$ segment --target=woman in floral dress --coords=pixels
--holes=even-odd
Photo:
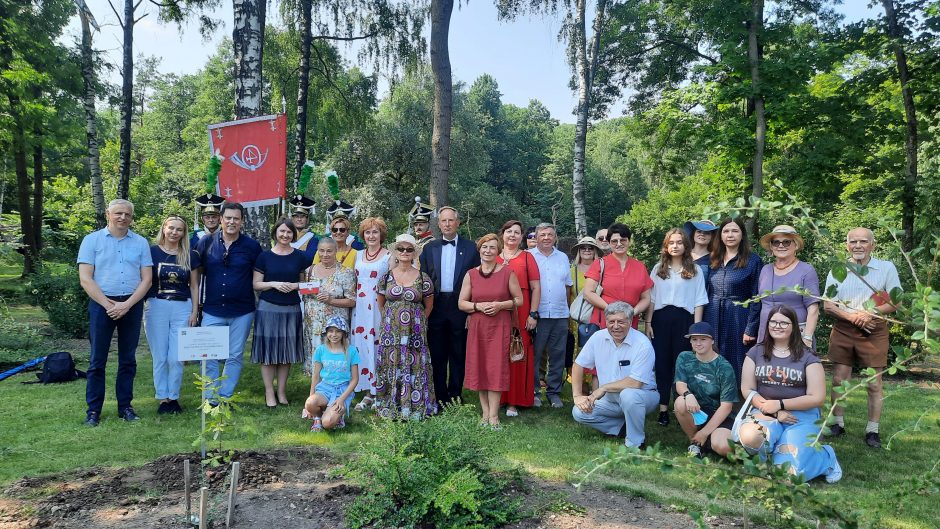
[[[382,313],[381,334],[376,356],[376,408],[380,416],[388,418],[420,419],[437,413],[438,407],[433,386],[431,359],[426,340],[426,323],[433,306],[433,283],[428,275],[416,269],[413,265],[417,257],[416,240],[410,235],[404,234],[397,237],[394,246],[394,267],[380,279],[378,287],[378,303]]]
[[[389,266],[389,253],[383,246],[387,236],[387,226],[383,219],[376,217],[368,217],[359,224],[359,235],[365,241],[366,247],[357,253],[355,261],[356,287],[356,304],[352,311],[351,334],[351,341],[360,354],[359,380],[355,391],[366,393],[355,408],[355,412],[373,408],[375,392],[375,359],[381,316],[377,301],[377,287],[380,279],[387,274]]]
[[[321,342],[326,323],[332,316],[339,316],[348,322],[350,309],[355,303],[355,279],[352,270],[344,267],[336,260],[337,243],[329,237],[320,240],[317,250],[318,263],[307,268],[305,281],[319,283],[316,294],[303,294],[303,322],[305,341],[307,348],[307,358],[304,365],[305,373],[312,374],[312,355]]]

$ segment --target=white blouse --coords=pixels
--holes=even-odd
[[[661,265],[657,263],[650,272],[650,276],[653,281],[653,286],[651,292],[651,302],[655,311],[670,305],[684,309],[693,315],[696,306],[703,306],[708,304],[708,297],[706,292],[704,275],[699,265],[695,265],[696,273],[691,279],[683,279],[680,274],[670,272],[670,277],[666,280],[657,275]]]

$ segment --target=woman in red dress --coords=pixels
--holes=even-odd
[[[495,234],[486,234],[477,241],[481,262],[479,266],[468,271],[463,280],[458,302],[458,309],[469,313],[464,386],[469,389],[478,391],[482,413],[481,425],[485,424],[494,429],[500,428],[498,412],[501,394],[509,389],[509,347],[513,317],[512,313],[522,302],[522,295],[517,278],[510,268],[496,262],[502,248],[501,242]]]
[[[496,262],[507,265],[515,274],[520,286],[523,301],[517,310],[517,321],[521,327],[524,323],[526,331],[534,331],[537,321],[530,315],[532,306],[537,307],[540,301],[540,283],[538,266],[532,254],[521,248],[524,237],[523,224],[517,220],[509,220],[501,228],[499,236],[503,243],[503,248]],[[518,407],[532,407],[534,398],[534,355],[532,335],[528,332],[521,332],[526,357],[523,361],[510,363],[510,389],[502,394],[501,404],[507,405],[506,417],[518,416]]]

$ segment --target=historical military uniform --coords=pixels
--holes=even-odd
[[[306,216],[308,219],[307,227],[302,230],[298,230],[297,240],[291,244],[292,247],[302,251],[312,259],[318,245],[318,239],[312,229],[310,229],[309,218],[315,211],[315,205],[314,201],[302,195],[297,194],[293,199],[289,201],[290,206],[291,216],[302,215]]]
[[[434,207],[430,205],[422,203],[420,197],[415,197],[415,204],[408,214],[409,220],[409,224],[417,241],[417,247],[418,251],[422,251],[425,245],[434,240],[434,236],[430,228],[430,221],[434,213]],[[423,233],[418,233],[414,226],[418,223],[425,223],[429,225]]]
[[[214,233],[221,227],[221,223],[213,230],[209,230],[205,228],[199,228],[198,219],[208,214],[220,214],[221,207],[225,200],[223,197],[211,193],[207,193],[196,198],[195,202],[197,206],[198,215],[194,223],[194,229],[190,237],[190,247],[194,248],[200,239],[207,235]]]

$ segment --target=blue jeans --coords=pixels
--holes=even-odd
[[[229,357],[225,360],[206,360],[206,375],[214,380],[220,377],[220,363],[224,364],[221,375],[226,378],[205,392],[205,398],[211,400],[215,398],[214,389],[218,388],[218,396],[228,398],[234,394],[242,369],[244,349],[247,339],[252,327],[254,312],[235,317],[218,317],[204,312],[202,324],[203,327],[216,326],[229,326]]]
[[[658,409],[659,397],[658,392],[654,390],[631,388],[626,388],[618,394],[607,393],[601,398],[595,401],[592,413],[584,413],[577,406],[573,406],[572,415],[576,422],[589,426],[609,435],[618,435],[621,428],[626,425],[626,437],[625,444],[629,447],[637,447],[645,441],[645,416]]]
[[[153,360],[153,379],[156,399],[161,400],[165,399],[178,400],[183,374],[183,363],[178,360],[178,330],[188,326],[188,319],[192,309],[192,301],[174,301],[156,298],[151,298],[147,303],[144,319],[146,336]]]
[[[836,462],[835,452],[830,445],[822,445],[820,449],[808,445],[820,430],[820,426],[815,423],[821,418],[819,408],[807,410],[786,410],[797,418],[798,422],[794,424],[785,424],[772,419],[757,421],[767,429],[767,441],[760,453],[762,459],[766,459],[769,452],[775,465],[779,466],[789,462],[794,473],[802,475],[805,481],[809,481],[828,472]]]
[[[115,385],[118,412],[121,413],[130,406],[133,398],[133,383],[136,372],[136,351],[140,336],[143,302],[138,302],[121,319],[113,320],[107,314],[106,309],[93,300],[89,300],[88,310],[89,316],[89,339],[91,348],[89,366],[87,373],[86,395],[87,411],[101,414],[105,395],[105,373],[111,342],[116,329],[118,334],[118,366]],[[129,296],[111,297],[114,301],[125,301]]]

